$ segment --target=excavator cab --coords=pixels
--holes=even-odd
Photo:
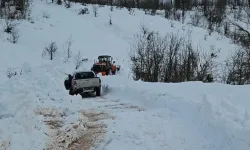
[[[111,65],[112,61],[113,60],[111,56],[107,55],[102,55],[98,57],[99,64],[100,63],[104,63],[103,62],[107,63],[107,65]]]

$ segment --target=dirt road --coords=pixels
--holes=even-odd
[[[102,120],[114,120],[116,116],[113,116],[107,113],[106,110],[123,109],[134,109],[139,111],[143,111],[144,109],[128,104],[121,103],[117,100],[109,100],[104,97],[100,98],[84,98],[85,101],[91,101],[96,102],[95,106],[99,108],[97,112],[97,108],[91,108],[81,110],[78,114],[73,114],[79,117],[78,121],[65,126],[65,122],[68,122],[65,119],[66,114],[63,113],[55,109],[51,109],[47,108],[37,110],[36,113],[43,116],[45,120],[44,121],[49,129],[48,133],[45,133],[49,138],[46,150],[88,150],[98,147],[99,143],[103,141],[105,133],[107,132],[107,125]]]

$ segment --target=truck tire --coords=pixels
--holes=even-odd
[[[116,68],[113,72],[112,70],[112,75],[115,75],[116,73]]]
[[[97,87],[95,88],[96,96],[101,96],[101,88],[100,87]]]
[[[69,90],[69,95],[74,95],[73,91],[71,90]]]
[[[65,89],[68,90],[70,89],[70,84],[69,80],[65,80],[64,83]]]
[[[106,76],[108,76],[110,71],[109,69],[107,70],[106,71]]]
[[[69,91],[69,95],[74,95],[74,93],[72,88],[70,88]]]

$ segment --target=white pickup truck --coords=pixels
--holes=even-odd
[[[101,90],[101,79],[98,77],[96,75],[93,71],[78,71],[80,72],[75,72],[72,77],[72,79],[64,80],[70,84],[68,90],[69,88],[69,94],[72,95],[86,93],[91,93],[96,92],[96,96],[100,96]]]

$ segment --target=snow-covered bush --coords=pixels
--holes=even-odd
[[[50,14],[47,12],[43,12],[43,18],[48,18],[46,19],[50,18]]]
[[[8,39],[10,42],[14,44],[17,43],[18,40],[20,36],[19,31],[16,29],[12,30],[12,31]]]
[[[4,32],[9,33],[9,34],[13,32],[12,31],[16,28],[17,24],[18,23],[14,22],[14,20],[9,19],[5,19],[5,23],[3,27],[4,27]]]
[[[81,8],[78,14],[80,15],[89,14],[89,12],[88,8]]]
[[[12,78],[12,77],[17,75],[17,72],[12,68],[8,68],[6,72],[6,74],[9,79]]]

